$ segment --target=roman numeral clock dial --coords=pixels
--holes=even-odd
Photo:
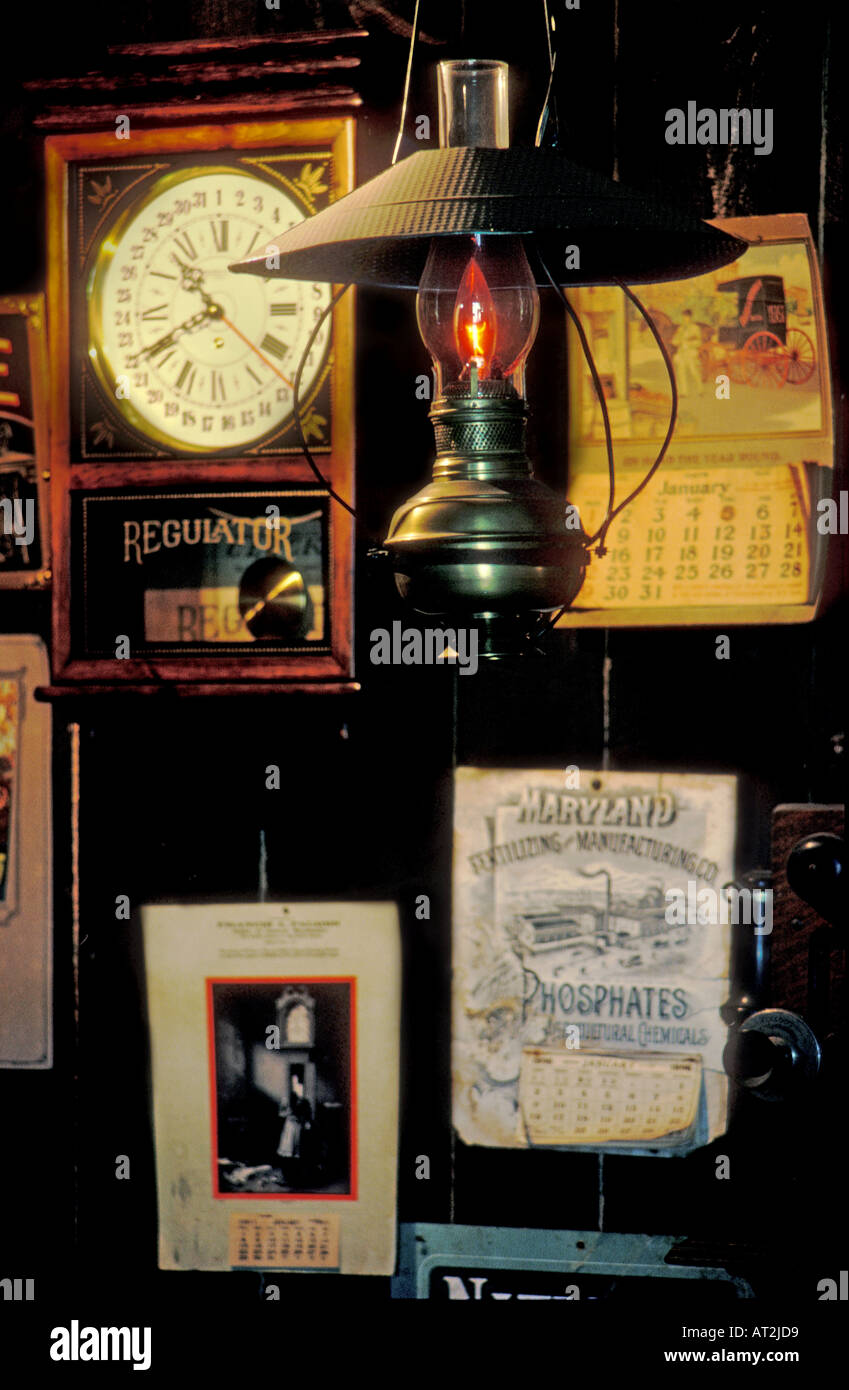
[[[100,245],[89,279],[89,357],[103,391],[133,429],[158,446],[183,453],[205,454],[243,451],[278,435],[293,418],[293,381],[309,336],[330,298],[328,285],[234,276],[227,268],[231,262],[265,251],[277,235],[304,219],[304,211],[285,189],[243,170],[207,167],[167,175],[155,183],[141,202],[123,213]],[[313,344],[301,379],[300,398],[303,404],[322,371],[329,351],[331,330],[328,318]]]

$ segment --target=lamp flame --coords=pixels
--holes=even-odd
[[[463,376],[467,375],[470,368],[475,367],[481,379],[489,375],[497,338],[497,323],[494,302],[483,270],[476,258],[472,255],[463,274],[455,301],[454,316],[454,336],[458,354],[464,365]]]

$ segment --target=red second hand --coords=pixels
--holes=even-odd
[[[274,365],[251,340],[246,337],[233,323],[222,314],[220,317],[220,321],[229,327],[243,342],[247,344],[256,355],[288,386],[294,391],[293,383],[281,372]]]

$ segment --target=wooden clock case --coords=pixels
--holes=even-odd
[[[71,276],[68,217],[70,165],[81,159],[117,160],[154,154],[259,151],[313,143],[330,151],[334,199],[354,187],[354,113],[360,101],[347,79],[362,31],[351,29],[279,37],[135,45],[110,50],[109,70],[88,75],[84,92],[74,89],[69,102],[69,84],[50,79],[32,85],[44,106],[36,124],[46,133],[50,411],[50,469],[52,478],[53,658],[55,692],[176,689],[189,693],[266,689],[350,689],[353,685],[353,519],[322,490],[297,447],[271,456],[267,451],[200,458],[167,453],[155,458],[82,459],[74,450],[71,427]],[[263,653],[262,644],[242,643],[244,651],[219,653],[210,644],[200,650],[132,654],[124,659],[88,652],[80,638],[79,534],[74,497],[184,490],[198,486],[260,492],[314,490],[327,516],[325,603],[327,641],[322,652]],[[332,425],[330,452],[315,450],[318,465],[329,487],[353,503],[354,400],[353,395],[353,294],[349,292],[333,310]],[[115,139],[117,113],[129,118],[130,139]]]

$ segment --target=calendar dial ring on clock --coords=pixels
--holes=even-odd
[[[143,200],[123,213],[100,244],[88,278],[89,358],[102,390],[129,426],[160,447],[182,454],[241,453],[281,433],[293,416],[293,383],[301,356],[330,295],[329,286],[273,279],[237,280],[227,268],[234,260],[273,245],[274,234],[304,219],[303,209],[286,189],[239,167],[203,166],[171,173],[156,181]],[[322,378],[330,347],[330,323],[324,323],[305,363],[299,394],[306,404]]]

